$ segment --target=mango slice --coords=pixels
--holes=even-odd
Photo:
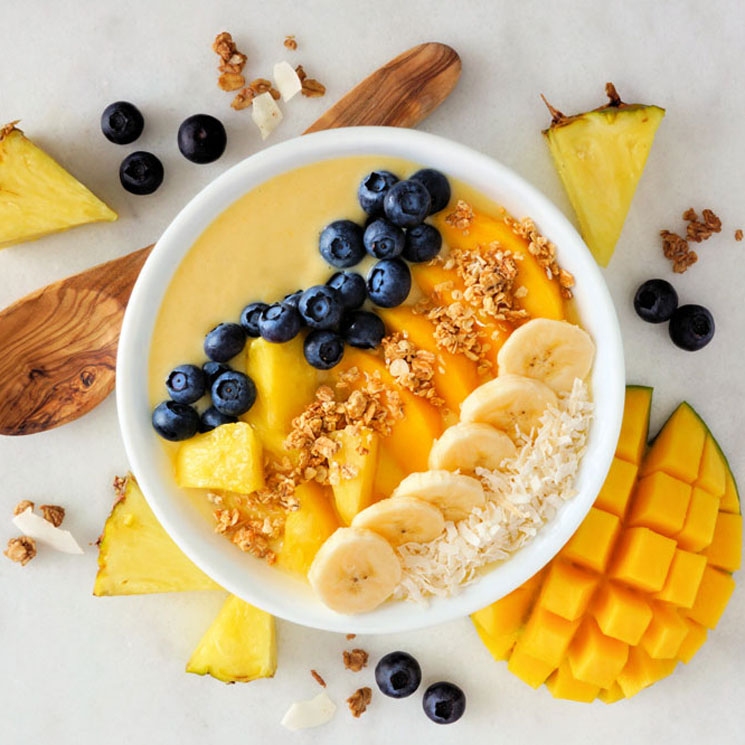
[[[351,478],[344,478],[343,473],[339,479],[332,484],[332,488],[336,509],[344,525],[349,525],[354,516],[373,502],[373,493],[376,470],[378,466],[378,454],[379,436],[367,428],[358,433],[345,429],[333,434],[333,438],[340,443],[340,449],[331,457],[331,462],[354,469],[356,475]]]

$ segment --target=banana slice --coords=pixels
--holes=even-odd
[[[309,582],[321,601],[334,611],[347,614],[360,613],[371,611],[387,599],[400,581],[401,573],[400,563],[391,545],[374,531],[351,527],[337,529],[325,542],[316,554],[308,573]]]
[[[401,496],[394,499],[388,498],[371,505],[357,514],[350,525],[354,528],[362,528],[374,531],[383,537],[394,547],[409,542],[423,543],[434,539],[442,533],[445,521],[442,512],[435,505],[421,499],[411,497]]]
[[[461,405],[461,420],[465,422],[479,422],[491,424],[512,436],[516,426],[524,433],[529,433],[533,427],[537,427],[541,416],[549,405],[557,406],[557,397],[553,390],[540,381],[514,374],[501,374],[497,377],[480,386],[467,396]]]
[[[542,381],[556,392],[571,391],[575,378],[584,379],[591,369],[595,351],[595,346],[589,334],[578,326],[567,322],[541,318],[536,318],[524,324],[513,332],[499,351],[497,361],[500,373],[521,375]]]
[[[466,472],[473,472],[477,466],[493,470],[498,469],[504,459],[515,456],[516,449],[511,439],[503,432],[488,424],[472,422],[460,422],[446,429],[440,438],[436,440],[430,452],[429,467],[434,470],[460,470]]]
[[[485,496],[481,482],[474,478],[444,470],[432,470],[424,472],[411,474],[402,480],[393,493],[391,499],[397,499],[405,497],[414,497],[431,503],[441,510],[446,520],[458,521],[468,516],[475,507],[484,506]]]

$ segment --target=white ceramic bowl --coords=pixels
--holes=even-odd
[[[565,216],[531,185],[493,159],[457,143],[425,133],[394,128],[372,127],[339,129],[308,135],[270,147],[239,163],[210,184],[185,207],[163,234],[144,266],[126,309],[117,362],[117,403],[121,429],[130,464],[153,511],[171,537],[197,566],[230,592],[275,615],[300,624],[340,632],[377,633],[411,630],[463,617],[512,591],[545,565],[571,536],[591,507],[609,468],[620,428],[624,395],[624,365],[620,332],[612,301],[597,265],[582,240]],[[578,492],[532,542],[454,597],[434,600],[426,607],[404,602],[391,602],[370,613],[354,616],[337,615],[319,602],[305,583],[249,557],[214,532],[204,508],[186,499],[173,480],[170,462],[151,427],[148,394],[148,352],[158,309],[175,269],[201,232],[239,196],[280,173],[320,160],[360,154],[394,155],[437,169],[478,189],[517,217],[532,216],[543,233],[558,245],[561,264],[576,276],[576,302],[583,326],[592,334],[598,348],[592,376],[595,418],[577,481]]]

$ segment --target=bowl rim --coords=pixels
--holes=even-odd
[[[545,566],[569,539],[589,511],[610,467],[620,430],[624,398],[625,372],[621,334],[612,299],[598,266],[576,230],[560,210],[526,180],[491,157],[446,138],[414,130],[389,127],[352,127],[323,131],[284,141],[249,156],[220,175],[189,201],[168,226],[148,257],[133,289],[123,321],[116,366],[116,400],[120,428],[130,466],[147,501],[163,528],[190,560],[226,590],[280,618],[313,628],[348,633],[392,633],[418,629],[463,617],[505,596]],[[225,554],[216,543],[211,527],[199,516],[203,529],[174,497],[174,484],[164,484],[162,462],[152,445],[157,437],[151,430],[147,371],[151,341],[158,310],[175,270],[199,234],[227,207],[252,188],[281,173],[322,160],[364,154],[399,157],[439,169],[501,203],[519,219],[520,211],[534,219],[543,234],[555,241],[567,267],[577,278],[576,306],[584,327],[594,330],[597,352],[592,376],[594,419],[577,478],[578,494],[566,502],[531,542],[453,597],[432,599],[426,606],[395,601],[368,613],[352,616],[333,613],[305,591],[293,592],[277,571],[260,562],[248,562],[242,553]],[[531,205],[516,211],[512,205]]]

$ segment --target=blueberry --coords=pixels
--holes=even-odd
[[[116,144],[124,145],[134,142],[140,135],[144,128],[144,118],[135,105],[125,101],[118,101],[107,106],[101,115],[101,128],[104,135],[108,140]]]
[[[194,365],[185,364],[176,367],[169,374],[166,381],[167,390],[172,400],[180,403],[189,404],[196,402],[204,395],[207,385],[206,376],[202,369]]]
[[[433,226],[426,223],[407,229],[403,253],[403,257],[409,261],[417,263],[431,260],[440,252],[442,245],[442,238],[440,232]]]
[[[365,279],[360,274],[352,272],[337,272],[328,280],[326,284],[334,289],[339,293],[342,303],[346,309],[357,309],[363,304],[367,296],[367,289]]]
[[[210,389],[214,381],[218,376],[224,372],[231,370],[230,366],[223,363],[212,361],[208,361],[201,367],[206,377],[206,386]]]
[[[385,335],[385,325],[381,318],[373,312],[360,310],[356,310],[346,314],[342,320],[341,332],[347,344],[356,348],[371,349],[378,347]]]
[[[199,431],[204,433],[224,424],[234,423],[238,421],[237,417],[224,414],[219,411],[212,405],[201,414]]]
[[[650,279],[643,283],[638,289],[634,298],[634,307],[638,315],[644,320],[651,323],[659,323],[669,320],[678,305],[678,297],[676,291],[670,283],[662,279]]]
[[[310,365],[318,369],[325,370],[332,368],[340,362],[344,353],[344,342],[341,336],[333,331],[325,330],[313,330],[307,336],[304,342],[304,354],[307,361]]]
[[[302,289],[288,294],[283,298],[282,302],[296,309],[298,309],[299,300],[303,293]]]
[[[424,693],[423,706],[425,713],[433,722],[440,724],[449,724],[459,720],[465,711],[466,703],[465,695],[461,689],[454,684],[445,681],[431,684]]]
[[[420,666],[414,657],[405,652],[397,651],[388,654],[381,658],[375,669],[375,680],[380,690],[384,695],[395,698],[404,698],[415,692],[420,684],[422,675]]]
[[[268,307],[266,303],[260,302],[253,302],[246,306],[242,311],[240,317],[240,323],[248,337],[255,338],[260,336],[258,321],[261,313]]]
[[[199,416],[194,408],[189,405],[172,401],[167,401],[159,404],[154,410],[152,416],[152,425],[156,432],[163,438],[170,441],[180,441],[188,439],[198,432],[199,424]]]
[[[418,171],[410,177],[410,180],[418,182],[425,186],[431,198],[431,205],[429,215],[438,212],[445,208],[449,202],[451,197],[451,189],[448,179],[440,172],[435,169],[427,168]]]
[[[378,218],[370,223],[363,233],[363,243],[367,253],[378,259],[394,258],[400,255],[404,248],[405,237],[404,231],[384,218]]]
[[[213,162],[223,154],[227,141],[225,129],[222,123],[216,118],[206,114],[196,114],[185,119],[179,127],[177,139],[179,149],[183,156],[192,162],[201,164]]]
[[[223,373],[212,383],[211,394],[213,406],[220,413],[229,416],[238,416],[248,411],[255,402],[257,393],[255,385],[252,379],[243,373],[231,370]]]
[[[127,156],[121,163],[119,173],[121,183],[124,189],[133,194],[140,195],[147,195],[156,191],[163,181],[164,171],[161,161],[154,154],[144,151],[137,151]]]
[[[696,351],[707,345],[713,337],[715,330],[714,318],[708,309],[699,305],[690,304],[681,306],[675,310],[670,319],[669,328],[669,335],[674,344],[687,351]]]
[[[358,191],[358,197],[361,207],[370,215],[378,215],[383,213],[383,202],[385,195],[390,188],[398,181],[398,177],[387,171],[373,171],[364,178],[360,184]]]
[[[243,350],[246,340],[246,333],[241,325],[234,323],[221,323],[210,331],[206,336],[204,342],[204,351],[208,358],[217,362],[227,362]]]
[[[320,236],[319,247],[322,257],[331,265],[340,268],[345,268],[353,266],[360,262],[365,255],[362,230],[360,226],[349,220],[338,220],[325,227]]]
[[[372,268],[367,277],[368,293],[372,301],[379,306],[388,308],[397,306],[404,302],[410,291],[412,282],[411,273],[407,264],[399,258],[394,259],[385,259],[378,262]]]
[[[301,326],[301,317],[297,310],[290,305],[275,303],[264,309],[259,319],[259,329],[261,337],[268,341],[276,343],[285,342],[291,340],[299,333]]]
[[[420,224],[430,214],[431,200],[428,190],[420,182],[407,180],[396,183],[386,194],[384,200],[384,211],[387,218],[396,225],[407,228]]]
[[[337,290],[326,285],[317,285],[307,289],[302,294],[297,308],[304,322],[310,327],[316,329],[332,329],[337,328],[341,319],[344,309],[341,297]]]

